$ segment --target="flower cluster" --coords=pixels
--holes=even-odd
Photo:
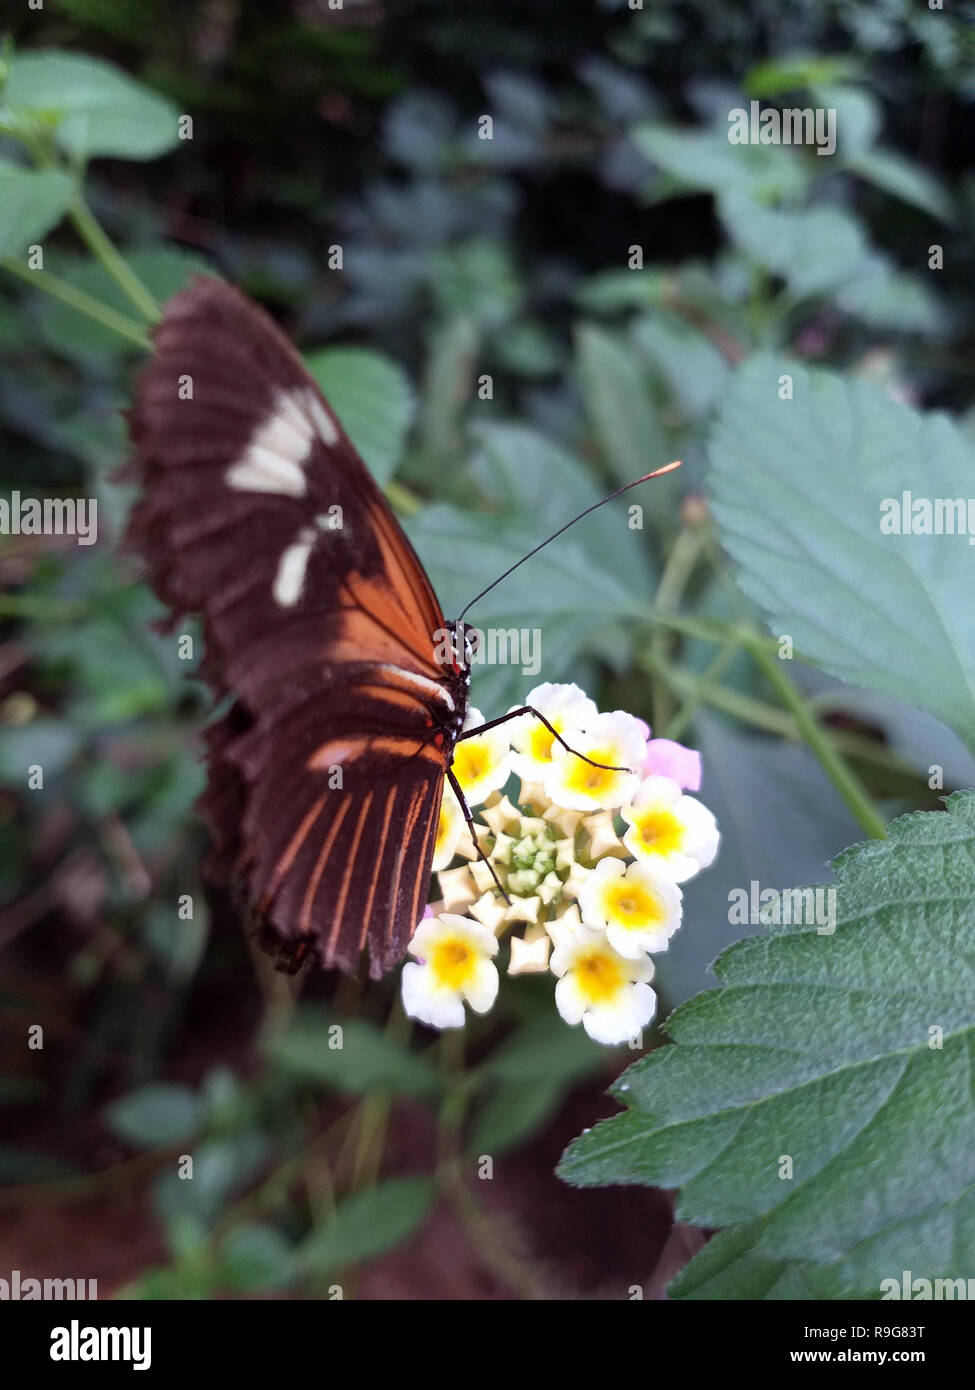
[[[654,1017],[653,954],[666,949],[683,916],[681,884],[714,861],[720,839],[713,814],[690,793],[700,790],[701,755],[668,739],[653,739],[645,722],[623,711],[602,713],[577,685],[545,683],[530,692],[526,702],[545,718],[527,714],[458,742],[452,767],[470,808],[478,808],[474,832],[491,865],[479,858],[461,807],[448,785],[445,789],[434,859],[442,902],[427,911],[412,940],[402,979],[404,1007],[411,1016],[439,1029],[463,1026],[465,1001],[478,1014],[492,1008],[500,981],[495,961],[501,937],[510,932],[507,973],[549,972],[556,977],[555,1004],[566,1023],[582,1026],[599,1043],[616,1044],[634,1037]],[[517,800],[503,793],[513,774],[521,782]],[[471,709],[465,729],[476,729],[484,719]]]

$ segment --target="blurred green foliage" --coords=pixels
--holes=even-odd
[[[685,468],[640,495],[642,530],[599,512],[495,590],[474,615],[483,625],[542,627],[544,680],[569,678],[705,751],[704,791],[725,835],[721,860],[687,890],[685,926],[658,969],[663,997],[676,1004],[710,981],[706,963],[727,943],[729,887],[804,882],[879,816],[938,803],[926,769],[941,763],[948,787],[975,783],[963,698],[945,677],[930,699],[928,662],[909,643],[832,664],[829,637],[877,599],[842,540],[842,518],[823,511],[817,551],[785,582],[770,556],[803,500],[768,485],[796,462],[853,490],[864,451],[838,456],[780,438],[734,369],[797,357],[832,369],[824,392],[865,392],[891,440],[889,396],[953,412],[954,496],[971,453],[975,334],[965,300],[972,276],[972,31],[964,18],[897,0],[725,6],[710,0],[578,3],[325,6],[49,0],[43,12],[15,16],[0,76],[0,409],[4,491],[97,498],[100,544],[83,549],[58,538],[0,538],[0,922],[10,1019],[0,1105],[26,1132],[0,1156],[8,1181],[87,1183],[97,1137],[115,1145],[118,1184],[143,1161],[169,1254],[126,1290],[144,1298],[287,1289],[321,1294],[424,1221],[436,1194],[427,1176],[379,1176],[389,1105],[419,1106],[441,1137],[437,1188],[470,1216],[458,1179],[462,1153],[504,1155],[538,1135],[578,1082],[622,1065],[563,1027],[536,980],[509,981],[507,1012],[472,1027],[466,1069],[446,1041],[409,1041],[383,986],[293,1008],[286,988],[251,961],[233,908],[198,879],[206,837],[190,811],[201,784],[198,735],[209,706],[132,561],[113,553],[129,499],[112,475],[126,454],[123,418],[152,306],[201,269],[222,273],[276,310],[406,522],[448,613],[604,491],[676,456]],[[729,144],[726,113],[752,99],[838,109],[838,152]],[[793,707],[755,654],[763,613],[824,668],[797,671]],[[526,694],[519,671],[476,671],[473,702],[493,715]],[[720,532],[703,504],[709,438],[716,432]],[[23,1052],[24,1019],[49,1021],[51,1062]],[[99,1131],[72,1144],[62,1132],[96,1108]],[[916,601],[924,555],[908,559],[904,591]],[[30,1137],[53,1103],[61,1129]],[[745,568],[745,593],[736,586],[721,545]],[[183,1150],[194,1159],[192,1183],[174,1171]],[[44,765],[44,791],[26,789],[33,764]],[[805,709],[817,717],[818,746],[802,730]],[[848,797],[827,753],[853,773]],[[829,411],[806,424],[823,445]],[[848,594],[828,591],[845,567]]]

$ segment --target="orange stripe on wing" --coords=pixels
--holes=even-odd
[[[349,799],[344,799],[341,803],[320,851],[302,901],[302,905],[299,916],[299,932],[303,934],[310,932],[310,916],[321,877],[350,803]]]
[[[424,901],[429,887],[424,870],[431,847],[431,841],[436,832],[439,818],[439,805],[435,805],[432,812],[428,817],[427,830],[414,879],[414,888],[411,914],[414,928],[419,919],[421,900]]]
[[[361,806],[350,849],[345,866],[337,904],[335,910],[332,929],[330,933],[326,950],[327,956],[331,957],[340,930],[363,831],[364,824],[375,793],[371,789],[366,795]]]
[[[313,753],[304,766],[310,771],[322,771],[334,765],[340,765],[353,761],[366,753],[395,755],[406,760],[418,755],[441,766],[445,765],[443,755],[434,744],[413,737],[399,738],[392,736],[361,736],[328,740]]]
[[[388,792],[376,858],[376,863],[363,913],[363,919],[358,948],[360,955],[365,946],[369,925],[383,861],[393,807],[400,789],[394,785]]]
[[[385,499],[381,498],[369,508],[369,512],[386,567],[390,574],[395,597],[406,616],[420,632],[429,632],[444,625],[444,618],[426,575],[388,510]]]
[[[323,793],[316,801],[299,826],[284,852],[279,859],[261,903],[261,911],[265,911],[305,841],[324,804],[327,793]]]

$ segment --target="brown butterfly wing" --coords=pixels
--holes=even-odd
[[[290,966],[309,958],[352,972],[366,943],[376,977],[401,959],[424,904],[443,785],[459,703],[434,656],[434,634],[446,624],[423,568],[386,502],[292,347],[263,310],[221,281],[201,279],[170,301],[155,334],[155,354],[140,378],[130,424],[136,454],[129,471],[141,485],[126,542],[144,556],[154,588],[174,612],[201,615],[206,649],[203,673],[218,695],[234,697],[229,711],[207,731],[209,782],[200,806],[215,831],[215,867],[238,878],[262,922],[262,942]]]

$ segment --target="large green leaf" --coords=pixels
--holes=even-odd
[[[473,670],[474,703],[493,713],[521,698],[540,680],[580,679],[580,654],[596,652],[616,664],[628,653],[627,625],[645,617],[652,600],[652,569],[646,532],[629,530],[625,497],[584,520],[518,569],[473,607],[468,619],[482,628],[523,632],[541,669],[531,673],[532,659],[509,665],[478,663]],[[502,515],[463,511],[445,504],[432,505],[406,521],[408,530],[449,618],[455,616],[472,597],[540,543],[552,529],[600,498],[600,491],[578,461],[533,430],[513,424],[483,423],[475,429],[479,447],[470,468],[475,480]],[[658,499],[660,482],[648,485],[646,501]]]
[[[796,1297],[795,1262],[807,1295],[880,1297],[880,1280],[907,1268],[931,1278],[967,1277],[975,1223],[975,1158],[971,1077],[975,1035],[975,791],[951,796],[947,812],[914,813],[891,824],[888,839],[854,846],[832,861],[838,883],[833,934],[806,925],[782,925],[730,947],[714,965],[724,988],[700,995],[677,1010],[666,1025],[675,1043],[637,1062],[617,1083],[614,1094],[630,1108],[574,1141],[563,1158],[560,1174],[574,1184],[643,1183],[682,1188],[677,1214],[699,1225],[731,1228],[701,1258],[707,1280],[688,1274],[684,1290],[692,1296],[719,1296],[710,1281],[723,1269],[723,1296],[762,1296],[755,1277],[768,1280],[769,1292],[784,1278]],[[781,1176],[786,1155],[792,1162],[792,1176]],[[741,1261],[734,1277],[724,1266]]]
[[[415,410],[415,396],[409,379],[399,365],[378,353],[362,348],[324,349],[308,357],[306,363],[355,446],[378,481],[385,481],[397,467]]]
[[[60,221],[71,201],[75,188],[73,179],[66,173],[55,170],[30,170],[6,161],[0,161],[0,257],[20,255],[29,246],[37,242]]]
[[[60,116],[56,129],[56,141],[64,152],[75,157],[108,156],[137,160],[156,158],[177,144],[179,113],[170,102],[104,60],[55,50],[39,50],[15,55],[11,63],[4,93],[6,103],[15,111]]]
[[[737,374],[723,402],[712,444],[714,510],[725,546],[739,564],[742,587],[767,613],[773,632],[792,635],[798,649],[833,674],[925,708],[954,729],[970,747],[975,746],[975,626],[970,619],[974,553],[963,535],[886,535],[880,530],[885,500],[900,500],[904,489],[929,499],[966,499],[973,491],[975,449],[945,416],[918,414],[869,384],[763,357],[749,361]],[[779,399],[779,379],[784,373],[792,377],[794,399]]]

